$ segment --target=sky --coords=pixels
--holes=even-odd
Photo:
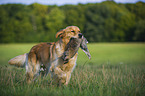
[[[28,5],[29,4],[36,3],[36,2],[41,4],[48,5],[58,5],[59,6],[67,4],[74,4],[75,5],[79,3],[83,4],[90,3],[99,3],[103,1],[107,1],[105,0],[0,0],[0,4],[19,4],[17,3],[21,4],[25,4]],[[115,2],[120,3],[135,3],[139,1],[145,2],[145,0],[114,0]]]

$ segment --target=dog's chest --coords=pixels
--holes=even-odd
[[[69,60],[69,62],[60,66],[59,66],[63,71],[68,72],[72,72],[74,69],[76,65],[77,56],[77,52],[74,57]]]
[[[64,51],[64,48],[61,48],[61,46],[57,46],[56,49],[56,53],[59,58],[63,53]]]

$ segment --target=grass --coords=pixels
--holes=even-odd
[[[52,84],[50,76],[49,76],[42,78],[38,78],[37,82],[33,82],[32,84],[28,85],[26,84],[25,79],[25,69],[20,68],[16,68],[8,65],[8,60],[16,56],[24,53],[29,52],[30,48],[36,44],[1,44],[0,47],[0,68],[1,66],[0,75],[0,95],[3,96],[14,95],[18,96],[22,95],[26,96],[26,95],[30,96],[39,95],[50,96],[48,95],[61,96],[63,95],[68,96],[144,96],[145,92],[145,44],[143,43],[96,43],[92,44],[88,44],[89,49],[92,56],[92,60],[88,60],[88,57],[84,54],[82,50],[79,50],[78,60],[77,61],[77,65],[73,73],[72,72],[72,77],[68,86],[63,86],[59,87],[53,84]]]

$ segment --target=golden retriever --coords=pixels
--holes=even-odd
[[[11,65],[14,65],[18,67],[25,67],[26,69],[26,79],[27,83],[29,83],[33,81],[42,71],[43,74],[41,75],[46,75],[50,72],[52,76],[52,77],[59,85],[63,84],[67,85],[69,82],[71,75],[72,72],[76,65],[77,56],[78,54],[77,52],[80,45],[82,46],[85,45],[86,49],[82,51],[86,51],[87,54],[90,58],[90,54],[86,46],[86,41],[82,44],[80,44],[84,41],[79,39],[83,38],[82,34],[77,26],[69,26],[64,29],[58,32],[57,31],[56,38],[60,38],[57,42],[47,43],[41,43],[32,47],[29,53],[25,53],[24,55],[20,55],[11,59],[8,63]],[[70,39],[73,38],[77,38],[76,41],[76,43],[74,43],[75,40]],[[71,49],[72,45],[74,45],[73,49]],[[83,46],[82,49],[84,48]],[[75,49],[77,50],[72,50]],[[73,41],[70,41],[71,40]],[[73,52],[74,51],[76,52]]]

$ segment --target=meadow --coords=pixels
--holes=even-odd
[[[53,83],[49,75],[43,78],[39,77],[37,81],[32,83],[31,85],[26,84],[25,71],[25,69],[13,67],[13,66],[8,65],[8,60],[18,55],[20,55],[29,52],[30,48],[36,44],[0,44],[0,96],[41,96],[39,95],[46,96],[50,96],[48,95],[57,96],[144,96],[145,92],[145,43],[91,43],[93,44],[88,44],[88,47],[90,51],[92,57],[90,61],[83,51],[80,48],[77,63],[77,65],[72,75],[70,82],[68,86],[58,86],[54,84]]]

